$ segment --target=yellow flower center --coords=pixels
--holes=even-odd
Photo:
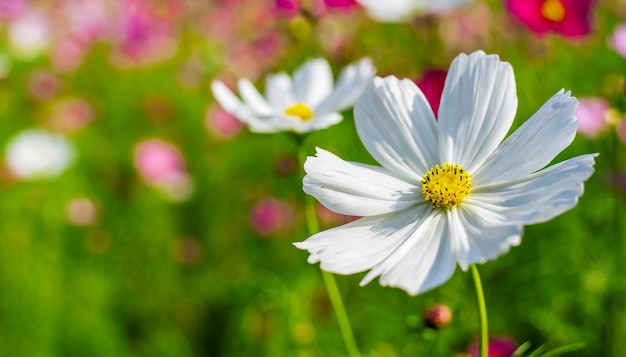
[[[565,8],[561,1],[562,0],[545,0],[540,9],[541,13],[543,17],[551,21],[559,23],[563,22],[565,15]]]
[[[422,192],[424,199],[430,203],[432,207],[437,209],[441,208],[448,209],[452,208],[457,205],[465,198],[469,196],[472,185],[471,180],[472,176],[468,173],[458,164],[453,165],[445,162],[442,166],[437,165],[424,174],[421,180],[422,186]]]
[[[284,110],[284,113],[289,116],[294,116],[299,118],[303,121],[309,121],[313,116],[313,111],[310,107],[303,103],[297,103]]]

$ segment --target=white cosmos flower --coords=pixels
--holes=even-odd
[[[326,128],[340,122],[343,118],[339,112],[353,105],[357,99],[371,82],[375,74],[375,69],[369,59],[364,59],[343,69],[334,88],[331,69],[327,61],[322,58],[306,61],[294,74],[293,79],[283,72],[266,77],[266,87],[265,98],[261,95],[248,79],[239,79],[238,88],[243,101],[239,100],[221,81],[212,82],[212,90],[215,98],[224,109],[249,126],[252,132],[268,133],[288,130],[303,133]]]
[[[354,110],[357,131],[365,147],[381,166],[374,166],[345,161],[320,148],[315,157],[309,157],[305,163],[304,191],[315,197],[328,208],[339,213],[364,217],[345,225],[316,234],[295,246],[310,251],[309,263],[321,262],[321,269],[340,274],[350,274],[370,270],[360,284],[366,284],[378,276],[382,285],[402,288],[413,295],[441,285],[453,275],[457,262],[464,271],[472,264],[493,259],[520,243],[523,225],[544,222],[574,207],[583,191],[583,182],[592,174],[595,154],[579,156],[545,168],[575,137],[577,122],[574,112],[578,101],[562,90],[545,103],[528,121],[502,142],[513,121],[517,106],[515,79],[510,64],[481,51],[468,55],[462,54],[453,61],[445,83],[437,122],[424,95],[412,81],[393,77],[377,78],[358,100]]]
[[[384,1],[378,0],[357,0],[367,11],[370,16],[375,19],[382,22],[400,22],[408,20],[412,15],[427,13],[437,13],[449,10],[457,6],[470,2],[471,0],[388,0]]]
[[[73,146],[63,137],[59,135],[36,129],[30,129],[19,134],[10,141],[7,146],[6,153],[7,164],[10,170],[19,178],[28,180],[32,179],[49,178],[55,177],[61,173],[73,162],[75,155]]]

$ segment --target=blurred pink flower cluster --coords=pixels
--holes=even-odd
[[[236,69],[243,70],[250,66],[252,71],[258,71],[272,59],[282,40],[274,24],[279,16],[275,8],[261,1],[254,0],[238,1],[225,1],[205,2],[197,1],[181,2],[173,0],[154,1],[144,0],[61,0],[50,3],[25,0],[0,0],[0,22],[6,23],[6,34],[8,38],[10,54],[19,60],[29,60],[45,54],[49,55],[55,71],[66,72],[74,70],[82,64],[89,51],[98,43],[110,44],[110,59],[115,65],[124,67],[150,64],[171,58],[177,51],[181,30],[189,30],[210,41],[218,41],[222,43],[228,59]]]
[[[31,59],[48,51],[54,68],[60,72],[70,71],[81,65],[88,50],[97,42],[106,42],[112,45],[111,59],[118,65],[128,65],[148,63],[166,58],[173,54],[178,41],[174,21],[179,14],[176,10],[178,2],[170,1],[156,3],[145,0],[125,0],[119,1],[97,0],[65,0],[57,2],[52,6],[43,2],[33,2],[26,0],[0,0],[0,21],[7,22],[7,29],[12,54],[19,59]]]

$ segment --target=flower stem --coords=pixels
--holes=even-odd
[[[359,357],[360,355],[352,330],[336,281],[332,273],[321,270],[327,293],[334,310],[343,339],[350,357]],[[315,201],[312,196],[306,195],[305,200],[305,215],[309,234],[312,235],[319,231],[319,227],[317,218]],[[305,146],[300,143],[298,155],[301,169],[303,168],[306,157],[306,151]]]
[[[488,357],[488,325],[486,305],[481,281],[480,276],[478,270],[474,264],[470,265],[476,292],[477,303],[479,312],[480,328],[479,353],[479,357]]]

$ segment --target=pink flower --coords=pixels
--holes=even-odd
[[[63,81],[57,76],[51,72],[43,70],[34,70],[29,76],[28,81],[29,93],[35,98],[39,100],[48,100],[53,98],[59,94],[64,85]]]
[[[514,353],[518,346],[517,342],[511,338],[499,336],[493,336],[489,338],[488,355],[490,357],[510,357]],[[478,357],[478,341],[475,341],[470,347],[467,352],[473,357]]]
[[[579,98],[579,105],[574,114],[578,119],[578,126],[577,131],[585,136],[589,138],[594,138],[598,136],[601,131],[605,129],[608,123],[608,116],[610,108],[609,103],[605,100],[601,98]]]
[[[594,0],[506,0],[506,7],[510,13],[537,34],[544,34],[551,31],[558,33],[565,37],[578,37],[586,35],[591,32],[591,12]]]
[[[50,54],[52,63],[54,68],[57,72],[69,72],[78,68],[83,62],[87,48],[82,42],[75,38],[71,37],[65,37],[58,40],[53,46],[53,48]]]
[[[186,176],[186,167],[184,158],[176,146],[160,139],[149,139],[143,141],[136,145],[134,152],[135,160],[135,166],[146,182],[154,184],[165,183],[177,180],[182,176]]]
[[[426,71],[420,79],[416,81],[416,83],[420,89],[421,89],[429,103],[436,117],[437,116],[444,84],[447,73],[445,70],[432,69]]]
[[[81,129],[93,120],[95,115],[92,106],[85,99],[79,98],[69,98],[58,102],[53,106],[50,119],[49,120],[54,127],[64,131],[74,132]]]
[[[125,0],[122,11],[116,19],[118,23],[110,28],[115,31],[114,40],[118,47],[118,52],[113,55],[113,59],[116,64],[124,66],[154,62],[170,58],[176,51],[177,44],[170,18],[156,15],[148,3],[141,0]]]
[[[75,226],[82,227],[89,226],[97,222],[99,214],[99,210],[96,204],[92,200],[87,197],[75,197],[66,205],[66,218],[69,223]]]
[[[611,38],[609,38],[609,42],[610,46],[616,50],[621,56],[626,58],[626,24],[623,24],[616,27]]]
[[[275,0],[275,7],[278,13],[282,16],[289,18],[296,16],[300,11],[300,0]]]
[[[0,0],[0,21],[4,21],[13,20],[19,17],[24,14],[29,6],[30,1],[26,0]]]
[[[494,17],[490,8],[482,2],[475,2],[462,7],[456,8],[449,12],[442,14],[440,18],[439,33],[446,47],[450,53],[471,52],[478,48],[483,48],[487,46],[492,32],[492,24]]]
[[[435,329],[439,329],[444,327],[450,324],[452,320],[452,311],[449,306],[444,304],[438,303],[431,306],[424,311],[424,319],[427,326]]]
[[[274,198],[263,198],[253,207],[250,213],[250,219],[253,230],[257,233],[264,236],[283,233],[289,230],[293,225],[293,221],[295,216],[292,207],[286,202],[278,200]]]
[[[205,117],[205,124],[210,133],[214,134],[216,137],[221,138],[228,139],[233,137],[240,133],[244,125],[245,124],[234,117],[234,116],[224,110],[219,106],[212,106],[207,111]]]
[[[328,7],[331,8],[337,8],[350,9],[358,6],[356,1],[354,0],[324,0],[324,4]]]
[[[194,187],[192,178],[188,175],[184,158],[176,146],[160,139],[148,139],[137,144],[134,151],[134,163],[137,170],[143,178],[146,183],[156,188],[163,194],[166,199],[175,202],[181,202],[186,200],[192,195]]]

